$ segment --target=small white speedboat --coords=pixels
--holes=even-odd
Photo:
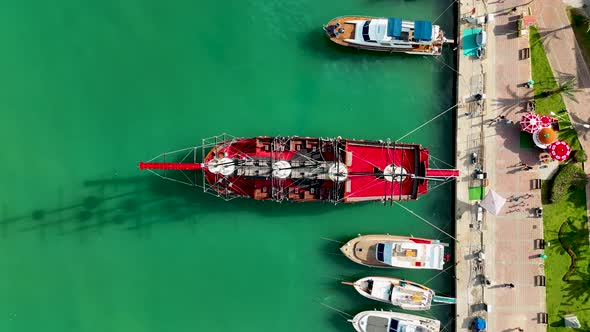
[[[446,245],[437,240],[410,237],[385,234],[378,235],[366,235],[360,236],[349,241],[340,248],[343,254],[354,262],[368,266],[390,268],[395,267],[399,268],[420,269],[433,269],[442,270],[445,258],[444,249]]]
[[[414,315],[395,312],[379,311],[365,311],[359,313],[350,321],[358,332],[440,332],[440,321],[424,317]]]
[[[406,310],[426,310],[430,309],[435,292],[427,287],[416,283],[395,278],[385,277],[367,277],[358,280],[353,283],[343,282],[343,284],[351,285],[362,295],[370,299],[392,304],[398,306]]]

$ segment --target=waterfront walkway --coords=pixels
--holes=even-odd
[[[522,86],[530,78],[530,58],[523,56],[523,49],[528,48],[528,37],[518,37],[516,17],[526,7],[518,7],[517,13],[508,13],[508,9],[527,3],[520,0],[511,0],[490,2],[486,5],[481,1],[462,1],[460,8],[461,16],[467,15],[475,8],[475,16],[494,13],[496,20],[485,27],[488,34],[487,53],[482,60],[465,56],[460,47],[458,94],[459,101],[468,100],[464,97],[479,93],[485,93],[486,99],[481,108],[472,102],[465,102],[457,111],[457,167],[462,171],[462,178],[457,182],[456,227],[458,242],[456,249],[457,273],[457,331],[467,331],[474,316],[482,316],[488,318],[488,331],[510,331],[520,327],[526,331],[546,331],[546,326],[539,321],[545,311],[545,288],[535,284],[544,273],[543,262],[538,256],[542,251],[536,245],[543,237],[542,220],[533,216],[533,209],[541,205],[540,190],[531,190],[535,179],[540,178],[547,169],[524,171],[518,165],[522,162],[534,166],[538,160],[538,150],[520,146],[518,121],[522,115],[532,91]],[[518,201],[508,201],[498,217],[487,213],[478,218],[477,200],[469,200],[468,188],[485,185],[487,190],[492,189],[507,198],[518,198]],[[476,180],[471,176],[477,167],[487,173],[487,181]],[[490,120],[504,115],[508,121],[502,121],[494,125],[489,125]],[[476,164],[471,164],[471,155],[474,151],[479,157]],[[515,284],[513,289],[501,287],[506,283]],[[461,31],[469,27],[461,22]],[[492,282],[486,286],[485,277]],[[482,257],[477,254],[481,251],[485,252]],[[483,258],[483,262],[478,263],[478,257]]]

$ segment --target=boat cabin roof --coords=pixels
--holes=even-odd
[[[409,267],[412,266],[421,266],[425,268],[442,268],[442,257],[444,249],[441,244],[431,244],[404,242],[400,242],[390,241],[392,242],[377,243],[376,258],[377,260],[391,266]]]
[[[366,332],[427,332],[427,329],[421,326],[417,326],[412,324],[408,324],[407,322],[398,320],[393,318],[389,319],[384,317],[376,316],[368,316],[367,323]]]
[[[387,331],[390,332],[427,332],[427,330],[421,326],[411,325],[410,325],[405,322],[401,322],[395,319],[390,319],[390,321],[389,326]]]
[[[413,32],[412,39],[419,40],[427,41],[432,40],[432,22],[428,21],[417,21],[413,22],[403,21],[399,18],[379,18],[366,21],[363,26],[363,37],[365,41],[369,40],[374,41],[407,40],[410,38],[410,32]]]

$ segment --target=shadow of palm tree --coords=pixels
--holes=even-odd
[[[578,254],[582,254],[587,251],[588,243],[588,230],[585,226],[581,224],[578,226],[571,220],[567,220],[567,231],[563,232],[561,236],[562,240],[567,243],[572,245],[572,249],[578,253]],[[574,247],[575,244],[578,247]]]
[[[494,12],[491,13],[495,15],[500,14],[502,14],[507,15],[512,8],[520,8],[518,7],[524,8],[535,1],[537,0],[530,0],[529,2],[522,4],[519,5],[515,7],[507,7],[503,9],[498,10]],[[489,3],[487,4],[498,3],[498,1],[497,0],[496,2]],[[484,3],[485,5],[485,0]]]
[[[534,97],[539,99],[544,98],[550,97],[554,95],[561,95],[562,97],[566,97],[572,100],[577,103],[579,103],[574,94],[580,90],[576,86],[576,81],[575,76],[566,80],[561,80],[554,78],[548,78],[545,82],[554,82],[557,86],[548,90],[547,90],[535,95]]]
[[[565,25],[565,26],[555,29],[550,29],[542,28],[538,27],[537,30],[539,33],[540,37],[539,41],[536,42],[531,44],[531,47],[539,42],[541,42],[547,53],[547,43],[553,38],[557,39],[561,39],[557,33],[558,32],[562,30],[570,29],[570,25]]]
[[[531,97],[523,97],[519,96],[515,90],[509,85],[506,86],[506,91],[508,91],[509,97],[505,98],[498,98],[493,100],[491,104],[493,111],[498,111],[497,115],[498,114],[508,115],[514,112],[519,112],[514,110],[519,106],[524,107],[528,101],[532,99]]]
[[[551,246],[546,246],[544,250],[546,251],[555,253],[560,255],[564,255],[567,253],[566,251],[561,245],[559,241],[559,235],[557,230],[553,230],[549,231],[546,231],[546,238],[544,240],[551,243]]]
[[[555,70],[554,71],[555,82],[562,82],[567,81],[574,80],[576,79],[576,75],[562,72],[563,71]]]
[[[564,289],[564,298],[569,302],[576,301],[584,303],[588,303],[590,300],[590,273],[577,272],[575,275],[575,279],[573,278],[568,281],[567,285]]]
[[[588,131],[587,129],[581,129],[581,124],[590,124],[590,117],[587,119],[580,118],[577,114],[573,113],[568,113],[572,121],[574,128],[579,128],[580,130],[569,129],[574,132],[579,136],[581,136],[585,139],[587,139]],[[573,138],[573,132],[571,135]]]

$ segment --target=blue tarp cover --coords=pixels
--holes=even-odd
[[[414,26],[414,37],[415,39],[424,40],[431,40],[432,38],[432,22],[428,21],[415,21]]]
[[[402,20],[399,18],[388,18],[387,33],[388,36],[395,38],[399,38],[401,35],[401,30]]]
[[[476,56],[478,47],[476,41],[476,35],[483,30],[479,29],[465,29],[463,35],[463,54],[466,56]]]

